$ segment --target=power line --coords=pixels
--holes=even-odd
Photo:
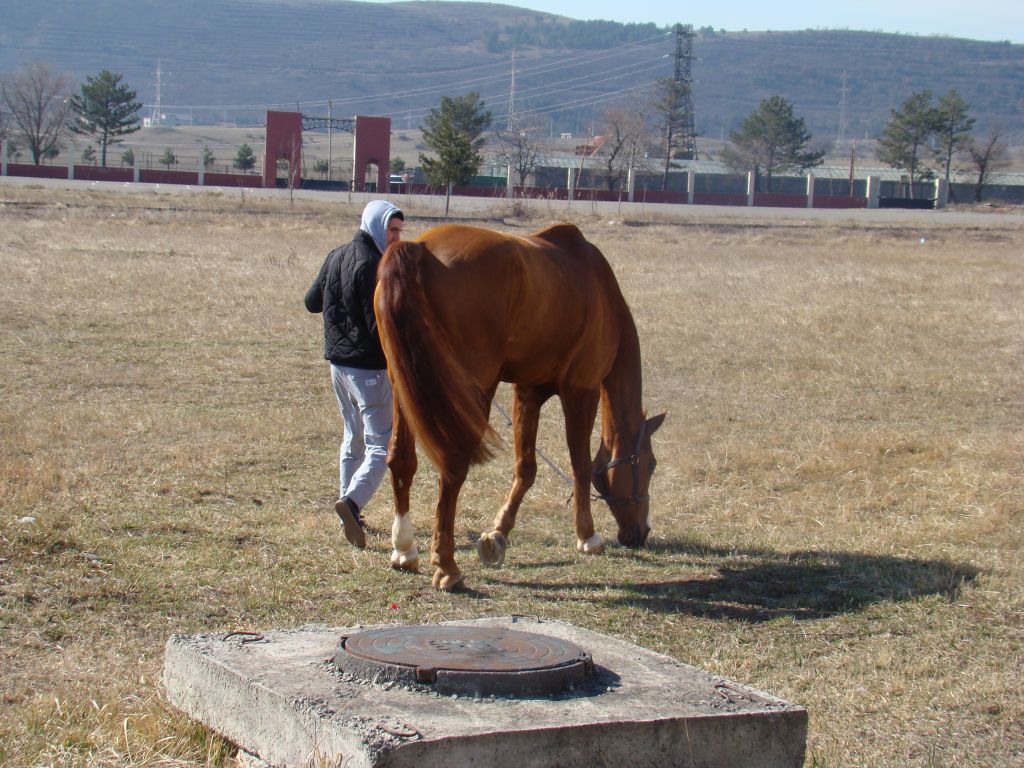
[[[605,90],[598,93],[541,107],[529,109],[518,108],[516,114],[522,122],[532,117],[557,113],[561,111],[604,103],[616,100],[627,94],[654,87],[656,81],[647,81],[627,87],[609,91]],[[436,107],[427,106],[414,110],[401,112],[396,116],[404,116],[409,115],[415,119],[421,118]],[[493,122],[500,123],[506,120],[508,113],[497,113],[492,115]],[[491,101],[486,97],[482,97],[485,103]],[[394,119],[396,114],[390,115]]]
[[[651,81],[643,84],[600,94],[571,101],[561,103],[547,107],[528,111],[532,115],[546,115],[569,109],[593,105],[615,100],[627,94],[633,93],[646,88],[653,88],[657,81]]]
[[[418,96],[434,95],[445,91],[468,90],[487,85],[508,82],[509,75],[507,71],[456,80],[419,88],[380,93],[372,96],[336,97],[330,98],[335,106],[349,104],[364,104],[376,101],[409,99]],[[596,52],[589,52],[573,57],[561,57],[554,61],[544,61],[531,66],[515,68],[519,77],[553,74],[563,70],[584,65],[594,65],[632,51],[650,47],[665,40],[668,32],[653,37]],[[185,105],[167,106],[168,109],[251,110],[288,108],[297,101],[259,104]],[[327,99],[299,99],[298,104],[305,107],[327,106]],[[589,76],[603,80],[608,70],[602,70],[595,66],[589,66]],[[435,81],[439,75],[451,72],[466,74],[468,70],[459,69],[428,73]],[[477,71],[492,68],[500,64],[491,64],[478,67]]]

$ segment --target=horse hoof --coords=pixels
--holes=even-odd
[[[411,572],[418,572],[418,563],[419,565],[418,551],[414,543],[411,547],[404,552],[394,548],[391,557],[391,565],[393,569]]]
[[[433,577],[433,585],[438,590],[451,593],[465,591],[465,586],[463,576],[459,571],[454,574],[445,574],[442,570],[437,570]]]
[[[595,533],[591,538],[585,541],[577,541],[577,551],[582,554],[603,554],[604,550],[604,546],[603,539],[600,534]]]
[[[477,543],[477,549],[478,557],[484,565],[497,568],[501,566],[503,563],[507,546],[507,540],[505,536],[499,532],[495,531],[481,536]]]
[[[418,553],[414,550],[410,553],[401,553],[396,550],[392,552],[391,561],[391,567],[396,570],[418,573],[419,569],[419,562]]]

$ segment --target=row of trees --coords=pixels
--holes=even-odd
[[[651,157],[660,158],[658,169],[662,178],[661,190],[666,190],[670,171],[683,159],[695,159],[693,148],[687,146],[686,126],[689,119],[683,106],[688,102],[680,84],[671,78],[658,82],[654,100],[648,103],[635,96],[625,102],[605,108],[599,117],[600,139],[581,147],[581,169],[586,157],[592,157],[609,191],[621,190],[630,170],[644,169]],[[780,95],[765,100],[730,137],[731,143],[722,154],[722,160],[739,172],[755,171],[762,186],[767,189],[773,174],[790,169],[805,170],[821,163],[825,151],[808,149],[812,137],[803,120],[795,115],[791,104]],[[542,126],[521,120],[511,128],[497,131],[497,162],[512,166],[522,186],[543,160],[541,146],[536,137],[542,134]]]
[[[10,140],[16,149],[28,150],[34,164],[56,157],[72,134],[85,135],[95,140],[81,152],[84,162],[107,166],[109,148],[140,128],[139,112],[142,106],[136,99],[136,92],[122,82],[123,76],[104,69],[97,76],[88,76],[76,91],[68,77],[52,71],[47,64],[32,63],[0,82],[0,139]],[[233,159],[233,167],[243,171],[252,170],[256,164],[256,154],[248,144],[242,144]],[[179,161],[169,147],[158,162],[169,169]],[[207,168],[215,162],[210,147],[203,147],[202,162]],[[119,156],[122,164],[134,165],[134,151],[129,148]]]
[[[32,63],[0,82],[0,137],[28,150],[35,165],[58,155],[71,133],[92,137],[100,150],[100,163],[106,167],[108,147],[140,128],[138,114],[142,106],[136,99],[136,92],[122,82],[122,76],[105,69],[94,77],[89,75],[76,91],[67,76],[53,72],[47,64]]]
[[[689,86],[671,77],[657,81],[653,103],[649,107],[636,96],[630,102],[610,107],[602,113],[602,150],[597,157],[610,192],[621,188],[630,169],[639,168],[660,142],[663,158],[662,190],[666,188],[673,160],[683,157],[692,157],[694,149],[687,145],[688,135],[687,126],[692,125],[692,116],[687,111]],[[488,141],[484,134],[492,125],[492,116],[476,91],[461,97],[443,97],[440,108],[430,112],[423,123],[424,143],[436,156],[420,154],[420,161],[429,183],[447,188],[449,195],[452,184],[465,184],[475,175],[483,161],[481,150]],[[521,187],[542,161],[543,152],[539,138],[544,132],[538,120],[527,118],[514,119],[503,129],[494,130],[497,147],[497,161],[513,167]]]
[[[915,92],[906,99],[898,110],[893,111],[880,139],[879,159],[891,167],[907,170],[912,191],[915,179],[935,177],[939,173],[949,183],[955,158],[967,154],[976,171],[975,200],[980,202],[983,187],[990,172],[1009,165],[1008,147],[998,129],[991,129],[985,138],[977,139],[972,134],[976,120],[971,116],[968,104],[954,88],[936,101],[929,90]]]
[[[232,164],[235,168],[244,171],[251,171],[256,166],[256,155],[252,148],[247,143],[243,143],[238,149],[233,159]],[[169,170],[180,162],[173,148],[167,147],[156,162]],[[201,151],[200,158],[204,169],[208,169],[216,163],[216,157],[212,149],[208,146],[204,146]],[[131,147],[120,154],[121,166],[133,166],[135,162],[135,152]],[[94,147],[90,145],[82,152],[82,159],[87,162],[95,164],[96,160]]]
[[[914,93],[892,115],[879,140],[879,160],[891,167],[908,171],[912,195],[913,182],[942,175],[949,183],[957,158],[965,158],[976,173],[975,199],[980,201],[982,188],[991,172],[1009,165],[1008,145],[998,128],[979,139],[972,134],[976,119],[970,115],[969,105],[954,89],[936,102],[929,91]],[[692,157],[682,144],[682,127],[688,117],[679,107],[686,102],[673,79],[659,81],[653,100],[645,103],[640,97],[605,109],[600,116],[601,144],[592,161],[599,166],[609,192],[622,188],[629,169],[643,169],[649,156],[661,157],[662,189],[676,160]],[[764,99],[731,135],[719,158],[737,173],[755,172],[760,190],[769,190],[772,176],[783,172],[804,172],[823,163],[829,142],[815,141],[803,118],[796,115],[792,104],[780,94]],[[534,137],[543,133],[540,126],[521,121],[510,129],[497,131],[497,162],[513,166],[521,185],[542,161],[540,144]]]
[[[31,64],[0,82],[0,135],[29,150],[35,164],[56,156],[71,133],[92,137],[100,151],[99,164],[107,166],[107,148],[138,129],[140,104],[120,75],[106,70],[86,78],[75,93],[68,79],[43,64]],[[910,183],[942,173],[949,182],[956,157],[968,155],[977,171],[976,200],[989,174],[1008,163],[1008,150],[998,129],[979,142],[972,135],[975,121],[965,100],[954,90],[935,101],[929,90],[913,93],[891,116],[879,141],[881,162],[908,171]],[[689,100],[680,82],[668,77],[659,81],[649,102],[639,97],[604,109],[600,116],[602,144],[593,157],[610,192],[623,188],[629,169],[641,169],[650,156],[661,157],[662,189],[666,189],[670,170],[680,159],[693,158],[693,147],[687,145],[687,128],[693,117],[685,112]],[[813,146],[812,135],[789,101],[777,94],[762,101],[731,136],[720,158],[739,173],[754,170],[762,189],[768,189],[773,175],[785,171],[805,171],[822,163],[826,149]],[[461,97],[443,97],[439,108],[430,111],[423,124],[424,145],[433,153],[419,155],[428,182],[451,191],[452,186],[468,183],[483,162],[482,151],[494,119],[475,91]],[[521,186],[542,162],[541,125],[521,118],[494,132],[499,162],[513,166]],[[256,161],[252,149],[244,144],[233,159],[235,168],[251,171]],[[167,157],[160,162],[170,167],[176,160]],[[580,162],[589,154],[590,136]],[[213,162],[207,147],[203,162]],[[95,152],[91,145],[86,150],[93,159]]]

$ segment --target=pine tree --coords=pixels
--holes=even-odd
[[[483,134],[490,124],[493,117],[475,91],[461,97],[443,97],[440,108],[431,110],[424,120],[423,143],[438,156],[432,157],[421,154],[420,161],[429,182],[437,186],[443,186],[447,189],[445,210],[447,215],[452,185],[467,183],[476,173],[483,160],[480,150],[487,141]]]
[[[176,165],[178,162],[176,155],[172,149],[168,146],[165,150],[159,161],[163,165],[170,171],[172,165]]]
[[[936,132],[938,125],[938,114],[936,108],[932,106],[932,93],[928,90],[912,93],[904,102],[898,110],[892,110],[890,120],[886,125],[879,141],[879,159],[890,167],[908,170],[912,198],[915,178],[930,169],[923,165],[923,154],[929,140]]]
[[[243,143],[238,150],[233,161],[233,166],[241,171],[246,172],[252,169],[256,163],[255,155],[252,149],[247,143]]]
[[[788,169],[805,170],[821,164],[825,152],[814,152],[806,149],[812,137],[803,119],[795,116],[792,104],[782,96],[777,95],[761,101],[759,108],[745,119],[739,130],[731,132],[730,139],[732,145],[723,152],[724,161],[736,170],[754,170],[756,174],[763,170],[765,179],[765,190],[769,190],[772,176],[777,171]]]
[[[936,130],[937,146],[934,153],[936,158],[942,165],[946,182],[949,183],[953,158],[970,145],[970,135],[976,119],[969,115],[969,105],[953,88],[948,94],[940,98],[936,111]]]
[[[103,69],[96,77],[88,76],[79,93],[71,96],[71,108],[80,118],[70,126],[74,132],[95,138],[101,149],[101,165],[106,167],[107,147],[120,141],[120,137],[136,131],[140,128],[138,113],[142,106],[136,99],[136,92],[120,82],[123,76]]]

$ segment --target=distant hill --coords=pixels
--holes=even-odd
[[[506,121],[515,55],[515,111],[537,110],[553,133],[585,134],[601,107],[634,88],[646,94],[655,80],[673,74],[674,37],[668,27],[578,21],[494,3],[416,2],[383,4],[335,0],[53,0],[43,3],[0,0],[0,73],[10,73],[29,61],[42,61],[80,80],[105,68],[120,73],[152,112],[159,65],[162,112],[174,123],[259,125],[267,108],[298,109],[309,115],[332,115],[388,114],[398,129],[413,127],[442,97],[478,90],[499,122]],[[894,108],[913,91],[928,88],[939,95],[954,87],[969,101],[980,127],[990,124],[1017,130],[1024,101],[1024,45],[850,31],[726,32],[704,29],[695,39],[693,70],[697,132],[712,139],[725,136],[768,95],[781,94],[791,101],[814,133],[834,138],[839,130],[845,76],[846,137],[876,136]]]

